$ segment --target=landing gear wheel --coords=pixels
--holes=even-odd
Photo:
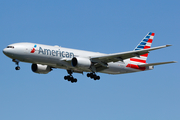
[[[77,79],[75,77],[74,82],[77,82]]]
[[[67,76],[67,80],[70,81],[72,80],[72,76]]]
[[[72,83],[76,83],[77,81],[77,79],[72,76],[72,71],[68,70],[68,74],[70,75],[64,76],[64,79],[70,81]]]
[[[87,73],[87,77],[90,77],[90,73]]]
[[[67,80],[69,78],[66,76],[64,76],[64,79]]]
[[[75,77],[72,81],[71,79],[71,83],[74,83],[75,82],[76,84],[77,80]]]
[[[94,73],[87,73],[87,77],[91,77],[89,78],[96,80],[100,80],[100,76],[98,76]]]
[[[18,66],[14,68],[17,70],[20,70],[20,67]]]

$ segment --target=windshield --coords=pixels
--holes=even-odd
[[[7,48],[14,48],[14,46],[7,46]]]

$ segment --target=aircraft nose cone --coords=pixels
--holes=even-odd
[[[9,49],[5,48],[4,50],[3,48],[3,53],[7,56],[12,56],[11,51]]]
[[[6,53],[6,49],[7,48],[3,49],[3,53],[6,54],[7,52]]]

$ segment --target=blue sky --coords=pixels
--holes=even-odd
[[[47,120],[51,119],[58,120],[70,120],[74,119],[81,120],[121,120],[119,119],[128,120],[180,120],[180,88],[179,63],[159,66],[156,66],[154,70],[136,73],[117,75],[97,74],[101,76],[101,81],[96,81],[92,80],[81,74],[74,74],[74,77],[78,78],[78,81],[75,85],[62,79],[68,74],[65,70],[57,69],[45,75],[36,74],[31,71],[31,64],[27,63],[20,63],[21,71],[15,71],[15,64],[1,52],[1,67],[0,71],[1,75],[0,84],[0,120],[19,120],[23,119],[30,120]],[[0,0],[0,38],[1,42],[0,49],[2,50],[9,44],[19,42],[31,42],[52,45],[57,45],[65,47],[105,53],[115,53],[133,50],[136,46],[148,32],[155,32],[155,37],[152,46],[156,46],[168,44],[172,44],[173,46],[156,51],[152,51],[149,55],[147,62],[151,63],[169,61],[173,60],[180,61],[179,52],[180,15],[179,0],[153,0],[149,1],[139,0],[134,1],[132,0],[115,0],[111,1],[105,0],[92,1],[82,0],[73,1],[69,0],[64,1],[30,0],[25,1],[23,0],[12,1],[6,0]]]

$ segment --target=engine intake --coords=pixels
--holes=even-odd
[[[50,72],[52,70],[51,67],[50,67],[47,65],[36,64],[32,64],[31,68],[33,72],[41,74],[46,74]]]
[[[71,63],[73,67],[78,67],[84,69],[89,69],[91,65],[91,60],[87,58],[74,57],[73,59],[72,57],[72,63]]]

